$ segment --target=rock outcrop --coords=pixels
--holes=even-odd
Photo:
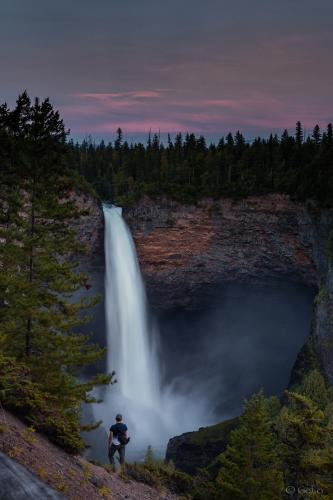
[[[213,426],[202,428],[195,432],[189,432],[173,438],[169,440],[166,453],[166,462],[172,460],[177,468],[191,475],[196,474],[199,468],[209,464],[221,453],[226,449],[228,438],[231,431],[236,427],[238,418],[234,418]]]
[[[42,482],[37,476],[33,474],[27,469],[0,451],[0,499],[7,500],[18,500],[22,499],[31,500],[36,500],[40,499],[47,500],[65,500],[65,497],[61,494],[52,489]]]
[[[87,246],[88,255],[91,257],[93,255],[101,255],[103,250],[103,240],[104,222],[100,204],[98,200],[89,193],[81,192],[71,192],[70,199],[74,201],[79,210],[83,212],[80,218],[72,221],[71,225],[76,232],[77,230],[79,241]]]

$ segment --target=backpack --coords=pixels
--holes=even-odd
[[[126,445],[129,441],[129,437],[128,439],[126,436],[127,429],[125,432],[121,430],[121,427],[116,424],[114,432],[119,442],[122,446]]]
[[[127,438],[125,433],[121,432],[120,431],[117,435],[118,440],[121,445],[125,445],[128,444],[129,440],[129,438]]]

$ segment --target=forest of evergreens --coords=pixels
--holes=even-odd
[[[148,483],[156,487],[167,486],[178,494],[193,500],[278,500],[282,499],[305,500],[312,498],[330,500],[333,495],[333,421],[332,417],[333,403],[333,395],[332,388],[327,388],[324,378],[317,370],[313,370],[304,379],[302,383],[291,392],[286,391],[284,404],[275,397],[265,398],[261,391],[245,401],[243,414],[239,417],[235,428],[226,437],[223,428],[229,421],[215,426],[216,440],[223,438],[227,443],[226,449],[207,467],[200,470],[194,478],[176,470],[172,463],[165,465],[159,461],[153,459],[153,450],[148,450],[144,464],[127,464],[125,474],[130,478]],[[220,436],[217,427],[221,428],[222,436]],[[201,444],[204,450],[204,440]]]
[[[311,135],[305,138],[302,126],[299,121],[294,132],[284,131],[281,137],[271,135],[267,138],[257,138],[249,144],[238,130],[234,136],[230,133],[216,144],[207,144],[204,137],[197,138],[194,134],[177,135],[174,140],[168,139],[167,144],[163,144],[157,135],[149,136],[146,144],[139,143],[129,144],[123,140],[122,130],[118,129],[115,142],[96,144],[87,139],[80,144],[69,143],[70,165],[90,182],[102,199],[112,200],[124,205],[136,202],[144,194],[154,197],[163,195],[187,203],[192,203],[203,197],[219,198],[224,196],[239,197],[277,192],[289,194],[296,199],[304,200],[308,198],[318,199],[323,206],[333,206],[333,132],[331,123],[323,132],[316,124]]]

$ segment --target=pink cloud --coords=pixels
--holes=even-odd
[[[75,97],[91,99],[101,101],[108,101],[110,100],[127,98],[132,99],[153,98],[157,98],[163,96],[169,89],[149,89],[147,90],[139,90],[123,92],[118,92],[96,93],[81,93],[75,94]]]
[[[106,135],[115,131],[119,125],[127,133],[148,133],[150,129],[154,131],[169,132],[188,132],[203,133],[218,132],[238,129],[249,130],[272,131],[286,128],[293,129],[297,120],[301,120],[305,127],[312,127],[319,119],[329,115],[328,108],[318,104],[304,107],[304,104],[288,97],[283,98],[257,92],[235,98],[231,95],[211,98],[206,98],[201,96],[197,99],[193,98],[193,92],[186,93],[179,93],[166,89],[147,90],[101,93],[80,93],[75,95],[78,102],[62,107],[62,111],[69,119],[69,125],[74,133],[88,132]],[[73,127],[70,122],[70,117],[75,122]]]
[[[165,121],[150,120],[146,118],[142,118],[144,119],[136,121],[134,120],[128,120],[113,122],[113,121],[102,123],[97,124],[93,126],[93,132],[98,133],[114,133],[117,127],[121,128],[127,133],[147,133],[151,130],[154,132],[160,132],[164,133],[173,132],[178,132],[184,129],[184,125],[180,122],[167,120]],[[86,132],[86,128],[79,127],[78,132]]]

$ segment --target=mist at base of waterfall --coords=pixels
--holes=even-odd
[[[154,410],[124,397],[114,385],[97,393],[104,403],[91,405],[94,420],[103,420],[102,427],[86,436],[88,443],[91,447],[88,452],[88,456],[103,462],[107,461],[107,437],[110,426],[115,423],[115,415],[119,413],[123,414],[123,421],[129,429],[130,442],[126,447],[126,461],[142,461],[149,445],[153,448],[154,455],[158,458],[164,458],[167,444],[171,437],[196,429],[201,426],[213,424],[216,420],[216,416],[209,409],[209,399],[205,399],[194,386],[187,392],[175,392],[172,384],[162,388],[158,408]],[[100,439],[96,440],[95,435],[100,435]],[[183,387],[189,389],[187,382]]]
[[[92,408],[95,419],[111,422],[116,414],[123,413],[132,441],[127,458],[131,450],[134,455],[141,455],[149,444],[159,450],[168,440],[173,433],[183,433],[187,428],[196,427],[199,422],[209,423],[208,413],[202,412],[204,405],[200,405],[199,412],[195,406],[196,397],[190,393],[174,392],[171,384],[161,387],[158,348],[158,336],[148,318],[148,310],[144,284],[142,278],[133,239],[119,207],[104,205],[105,233],[104,241],[105,259],[105,313],[108,351],[107,356],[108,371],[116,370],[118,383],[104,392],[103,405]],[[190,413],[184,421],[185,406]],[[104,427],[106,433],[108,427]]]
[[[161,383],[160,411],[156,412],[137,403],[132,403],[120,395],[118,383],[99,390],[98,394],[105,402],[93,406],[94,418],[103,420],[102,428],[86,435],[91,447],[88,454],[97,460],[107,461],[107,435],[117,413],[123,413],[124,422],[128,425],[131,440],[126,450],[127,461],[142,461],[148,445],[152,446],[156,455],[163,458],[169,438],[234,416],[241,413],[243,399],[263,387],[266,395],[281,395],[289,380],[291,370],[298,352],[307,339],[310,329],[314,291],[303,285],[281,280],[271,280],[261,286],[239,283],[221,284],[215,288],[208,298],[204,295],[201,310],[187,311],[179,309],[159,313],[155,319],[160,327],[152,330],[157,346]]]

